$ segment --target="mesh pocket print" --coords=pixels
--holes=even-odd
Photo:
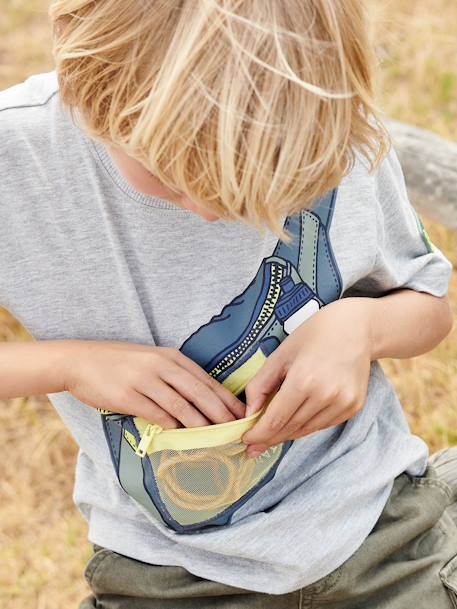
[[[172,429],[166,430],[141,418],[130,415],[118,415],[104,411],[102,419],[114,466],[120,483],[124,490],[146,508],[152,515],[177,532],[186,533],[197,532],[229,523],[232,516],[241,506],[273,477],[279,464],[292,442],[285,442],[271,448],[256,459],[248,457],[245,444],[240,440],[245,432],[252,427],[264,411],[260,411],[251,416],[231,422],[200,427]]]

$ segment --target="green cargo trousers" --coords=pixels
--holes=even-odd
[[[81,602],[79,609],[342,609],[457,609],[457,447],[432,456],[424,476],[416,477],[403,473],[395,479],[390,497],[377,523],[358,550],[336,570],[310,585],[287,594],[271,595],[229,586],[197,577],[181,567],[149,565],[96,545],[84,573],[93,593]]]

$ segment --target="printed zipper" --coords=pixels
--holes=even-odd
[[[270,267],[270,282],[265,300],[255,322],[249,332],[239,345],[223,357],[223,358],[208,374],[216,378],[228,368],[241,358],[242,356],[254,342],[273,315],[281,292],[281,281],[285,274],[286,270],[284,266],[272,261]]]

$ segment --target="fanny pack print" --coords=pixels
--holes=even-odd
[[[241,440],[241,436],[253,426],[263,411],[259,411],[253,415],[233,422],[194,428],[185,428],[166,430],[141,418],[128,415],[105,415],[104,420],[105,434],[110,445],[112,458],[117,466],[117,474],[121,486],[147,509],[169,527],[180,533],[196,531],[228,523],[233,513],[273,476],[283,456],[292,442],[284,443],[271,448],[256,459],[247,457],[246,446]]]
[[[113,465],[122,488],[154,517],[176,532],[187,533],[206,531],[229,524],[234,514],[274,477],[279,466],[294,441],[288,441],[274,447],[256,459],[248,458],[241,436],[262,416],[263,411],[233,422],[196,428],[166,430],[142,418],[99,409]],[[290,244],[278,241],[271,255],[263,259],[254,278],[244,291],[186,339],[179,349],[245,402],[244,388],[263,365],[268,357],[294,329],[325,305],[341,297],[342,281],[331,247],[329,233],[337,192],[336,188],[317,201],[312,208],[285,219],[284,228],[293,236]]]

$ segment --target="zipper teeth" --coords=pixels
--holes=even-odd
[[[271,270],[272,276],[267,296],[259,315],[250,332],[240,344],[228,354],[211,370],[210,375],[216,377],[235,362],[246,350],[254,341],[265,324],[271,316],[278,300],[281,289],[280,283],[284,273],[283,267],[276,264],[271,264]]]

